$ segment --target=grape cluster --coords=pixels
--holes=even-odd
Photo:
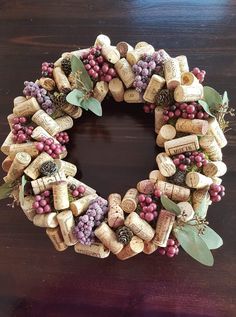
[[[23,143],[28,141],[29,140],[30,140],[34,127],[32,126],[28,126],[28,128],[25,124],[27,123],[27,118],[25,117],[15,117],[13,120],[12,131],[13,137],[13,141],[16,143]]]
[[[35,196],[35,200],[32,207],[36,210],[36,213],[40,214],[52,212],[52,208],[50,202],[51,191],[47,190],[45,191],[39,195],[37,195]]]
[[[157,249],[159,253],[159,254],[163,255],[167,255],[169,257],[173,257],[179,253],[179,245],[180,245],[178,241],[177,240],[173,238],[169,238],[167,244],[167,246],[165,248],[161,247]]]
[[[181,171],[186,171],[188,167],[193,167],[193,165],[195,165],[199,168],[206,165],[208,162],[204,153],[197,151],[193,151],[195,152],[186,152],[172,157],[173,161],[177,168]]]
[[[99,46],[95,46],[97,47],[92,47],[90,48],[88,53],[84,53],[81,59],[83,59],[82,60],[89,75],[93,80],[109,82],[115,77],[116,77],[116,72],[114,68],[109,63],[105,61],[104,57],[101,54],[101,47]]]
[[[35,97],[37,100],[42,109],[45,110],[46,113],[50,115],[55,111],[54,106],[52,101],[48,95],[47,94],[47,90],[41,87],[36,83],[27,81],[24,82],[25,87],[23,91],[23,94],[27,97]]]
[[[81,185],[77,187],[75,186],[77,185],[72,184],[70,187],[71,195],[72,193],[73,198],[79,198],[83,197],[86,189],[85,188],[83,185]]]
[[[45,152],[49,154],[53,159],[59,158],[60,154],[67,150],[66,149],[65,146],[64,146],[60,144],[55,144],[55,143],[54,139],[50,138],[44,138],[46,137],[42,138],[41,138],[40,142],[37,142],[36,147],[39,152]]]
[[[76,220],[76,225],[74,229],[74,234],[80,243],[87,245],[89,245],[95,241],[95,236],[94,231],[95,227],[99,226],[102,222],[108,210],[108,201],[100,197],[97,197],[89,206],[89,207],[84,215],[78,217],[78,220]]]
[[[207,119],[209,118],[209,114],[205,112],[202,106],[196,102],[186,103],[179,103],[177,102],[174,104],[164,108],[163,114],[164,116],[163,118],[165,122],[167,122],[171,119],[174,118],[178,118],[180,117],[186,119]]]
[[[191,71],[199,81],[201,83],[203,82],[206,74],[206,71],[204,70],[200,70],[199,68],[195,67],[195,69],[194,67],[192,71]]]
[[[152,113],[154,110],[156,106],[155,104],[151,103],[145,103],[143,107],[144,112],[147,113]]]
[[[157,203],[155,202],[161,195],[161,191],[158,189],[157,188],[154,192],[153,197],[149,195],[141,194],[138,196],[138,200],[141,208],[140,215],[140,217],[148,222],[150,222],[157,218],[158,214],[157,209]]]
[[[60,132],[55,135],[56,140],[62,144],[65,144],[69,142],[69,136],[67,132]]]
[[[42,71],[42,76],[45,77],[51,77],[49,78],[53,77],[53,72],[54,64],[52,63],[47,62],[43,62],[42,65],[41,69]]]
[[[211,184],[209,191],[211,201],[213,202],[217,202],[221,201],[222,197],[225,196],[225,187],[223,185],[219,185],[212,183],[214,184]]]

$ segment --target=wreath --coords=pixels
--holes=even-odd
[[[171,57],[164,49],[155,50],[153,46],[145,42],[139,42],[133,47],[125,42],[120,42],[114,47],[107,35],[99,35],[92,47],[64,53],[55,63],[43,62],[40,80],[24,83],[23,96],[15,97],[13,111],[7,118],[11,130],[0,150],[7,156],[2,163],[3,170],[7,173],[0,188],[0,199],[13,197],[12,207],[18,203],[26,216],[35,225],[46,229],[46,233],[57,251],[63,251],[72,245],[77,253],[103,258],[113,252],[121,261],[141,253],[166,255],[171,258],[178,254],[180,246],[193,258],[205,265],[212,266],[214,261],[211,250],[218,248],[223,244],[221,237],[209,227],[206,218],[208,207],[213,202],[219,202],[226,193],[221,178],[226,172],[227,168],[222,159],[222,148],[228,144],[224,134],[230,123],[224,119],[226,114],[234,115],[233,109],[229,108],[227,92],[220,94],[213,88],[202,85],[206,72],[196,67],[190,72],[186,56]],[[102,116],[101,102],[110,96],[117,102],[143,103],[144,112],[154,116],[157,147],[164,149],[156,157],[157,169],[150,172],[147,179],[142,180],[133,188],[128,189],[124,197],[117,193],[111,193],[107,199],[99,196],[94,189],[75,178],[77,169],[75,165],[63,159],[67,156],[66,145],[69,141],[69,136],[66,131],[72,127],[75,119],[81,118],[82,112],[90,110],[97,116]]]

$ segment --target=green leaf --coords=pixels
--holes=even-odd
[[[200,235],[201,239],[205,242],[209,249],[216,249],[222,246],[223,245],[223,241],[222,239],[214,230],[207,226],[205,229],[204,234]]]
[[[83,91],[82,91],[78,89],[75,89],[71,91],[66,97],[67,102],[75,106],[81,106],[81,102],[84,96],[84,95]]]
[[[21,184],[19,192],[19,200],[21,205],[23,204],[24,200],[25,186],[27,182],[25,175],[23,175],[21,179]]]
[[[209,203],[208,205],[208,198],[206,197],[204,197],[201,202],[198,208],[198,209],[195,210],[195,212],[200,218],[204,218],[206,217],[206,213],[208,208]]]
[[[178,205],[168,198],[167,196],[163,195],[161,197],[161,202],[164,208],[169,211],[173,212],[177,215],[180,215],[181,214],[181,210]]]
[[[87,106],[87,108],[98,116],[102,116],[102,110],[101,103],[96,99],[92,97],[89,98],[85,100],[84,100],[82,104]]]
[[[184,250],[192,257],[196,260],[203,264],[207,266],[212,266],[214,263],[214,259],[212,254],[207,245],[203,240],[198,234],[194,228],[188,225],[186,225],[183,227],[174,229],[174,234],[177,239]]]
[[[207,103],[205,102],[207,101],[202,100],[198,100],[198,103],[202,106],[206,113],[207,112],[210,116],[215,117],[211,112]]]
[[[228,96],[228,95],[227,91],[225,91],[222,98],[222,104],[228,106],[229,101]]]
[[[71,61],[71,65],[72,73],[78,73],[81,81],[84,85],[87,91],[91,91],[93,88],[93,83],[88,74],[85,68],[83,63],[79,58],[74,55],[72,55]]]
[[[222,104],[222,98],[220,94],[214,89],[213,88],[208,86],[204,86],[204,99],[208,105],[211,112],[215,110],[217,110],[217,106]]]
[[[15,185],[15,183],[5,183],[1,185],[0,188],[0,200],[4,199],[9,197]]]

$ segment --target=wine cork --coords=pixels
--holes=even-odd
[[[121,195],[117,193],[113,193],[109,195],[108,198],[108,202],[109,206],[117,205],[120,206],[121,202]]]
[[[61,132],[72,128],[73,126],[73,120],[70,116],[66,115],[64,116],[63,116],[59,118],[55,119],[55,122],[58,124],[59,128],[59,132]]]
[[[145,241],[151,241],[154,236],[155,232],[153,228],[135,212],[131,212],[125,220],[124,224],[129,228],[130,228],[133,233],[140,238]]]
[[[43,77],[39,79],[39,85],[48,91],[53,91],[55,88],[56,84],[54,80],[51,78]]]
[[[14,158],[18,152],[24,152],[29,154],[32,158],[36,157],[39,153],[39,152],[36,147],[37,142],[27,142],[29,143],[14,144],[10,145],[9,157],[12,159],[14,159]]]
[[[55,227],[57,228],[48,228],[46,229],[46,233],[50,239],[54,246],[57,251],[63,251],[67,249],[68,247],[65,243],[59,226]]]
[[[135,46],[135,50],[149,45],[148,43],[144,41],[142,41],[138,42]]]
[[[222,130],[219,125],[219,124],[215,118],[211,118],[208,120],[209,124],[209,134],[214,136],[216,140],[216,141],[220,147],[221,148],[225,147],[227,144],[227,140]]]
[[[179,61],[178,60],[174,58],[169,58],[164,64],[164,70],[167,87],[169,89],[174,89],[179,85],[181,84],[181,74],[180,70]]]
[[[158,246],[154,243],[152,241],[146,242],[148,241],[144,241],[144,247],[143,251],[144,253],[149,255],[150,254],[154,253],[158,248]]]
[[[184,55],[179,55],[181,56],[177,56],[176,59],[177,59],[179,63],[180,71],[182,73],[189,72],[189,67],[187,59],[188,58]]]
[[[13,103],[13,108],[17,106],[19,104],[27,100],[25,96],[18,96],[14,98]]]
[[[144,244],[143,240],[138,237],[134,236],[131,240],[128,245],[126,245],[117,255],[116,253],[117,258],[121,260],[125,260],[130,258],[142,252],[144,248]]]
[[[134,50],[127,52],[126,59],[127,57],[128,62],[132,65],[136,64],[142,57],[144,54],[151,55],[153,54],[155,50],[153,46],[149,44],[138,48],[137,48]]]
[[[54,208],[59,211],[62,210],[69,208],[70,204],[68,196],[69,195],[68,192],[67,182],[65,181],[61,181],[57,182],[52,185],[53,195]]]
[[[161,64],[163,64],[170,59],[171,59],[170,55],[163,49],[159,49],[157,52],[159,56]]]
[[[36,112],[40,110],[40,107],[36,99],[37,98],[32,97],[26,100],[21,103],[17,104],[13,109],[13,113],[17,116],[31,116],[35,114]]]
[[[118,228],[118,227],[123,225],[124,223],[124,212],[120,206],[116,204],[113,203],[113,204],[109,206],[108,215],[108,223],[110,227],[114,228]]]
[[[105,258],[109,256],[110,252],[102,243],[96,242],[95,242],[90,245],[84,245],[78,242],[74,247],[75,252],[81,254],[83,254],[89,256],[100,258]]]
[[[4,181],[7,183],[13,182],[14,181],[23,175],[24,169],[29,165],[31,160],[31,156],[28,154],[24,152],[18,152],[15,157],[6,176],[4,177]]]
[[[10,147],[13,143],[13,135],[11,131],[7,136],[2,145],[1,146],[1,153],[2,151],[5,155],[9,155],[10,151]]]
[[[97,238],[102,242],[104,246],[108,249],[114,254],[116,254],[120,252],[123,247],[123,244],[117,241],[115,233],[105,222],[101,222],[103,223],[98,227],[96,229],[94,232]]]
[[[83,186],[85,189],[84,195],[95,194],[96,192],[96,190],[92,188],[80,181],[70,176],[67,177],[68,186],[70,187],[71,185],[75,185],[76,187]]]
[[[159,215],[156,226],[156,234],[153,240],[153,243],[160,247],[166,247],[167,245],[168,239],[169,237],[175,221],[175,214],[166,210],[162,209],[159,214]]]
[[[109,89],[115,101],[120,102],[124,100],[124,89],[122,81],[118,78],[113,78],[109,83]]]
[[[177,131],[181,132],[194,134],[199,135],[204,135],[207,133],[208,129],[208,121],[199,119],[195,119],[191,120],[190,119],[178,118],[178,119],[175,126]]]
[[[163,125],[164,125],[163,112],[164,111],[162,107],[158,106],[155,109],[155,132],[158,133],[159,133],[160,130]]]
[[[90,194],[81,198],[70,203],[70,208],[74,216],[76,216],[76,217],[80,215],[85,211],[86,211],[92,201],[96,199],[99,196],[96,194]]]
[[[131,66],[125,58],[121,58],[115,65],[115,69],[125,86],[127,88],[131,87],[135,79],[135,76],[132,70],[132,68]]]
[[[100,81],[96,83],[94,90],[94,98],[95,98],[100,102],[102,102],[106,96],[109,90],[108,85],[105,81]]]
[[[127,89],[124,94],[124,101],[128,103],[143,103],[143,99],[141,93],[137,92],[135,89]]]
[[[12,164],[13,160],[9,158],[11,157],[7,156],[3,161],[2,163],[2,167],[3,171],[7,173],[9,171],[10,167]]]
[[[52,213],[42,214],[36,214],[34,218],[33,219],[33,223],[35,226],[47,228],[56,228],[58,226],[57,213],[55,212],[50,212]]]
[[[138,192],[136,188],[132,188],[128,190],[123,198],[121,203],[121,207],[125,212],[130,213],[136,210],[138,201]]]
[[[218,177],[217,177],[213,176],[215,177],[211,177],[213,181],[213,183],[217,185],[221,185],[222,183],[222,179]]]
[[[185,181],[188,187],[193,188],[199,189],[208,186],[210,186],[213,182],[211,178],[204,175],[200,173],[196,172],[189,172],[186,176],[186,177]]]
[[[154,74],[151,78],[146,89],[144,94],[143,97],[144,100],[150,103],[154,103],[157,94],[162,88],[165,84],[165,79],[162,77],[158,75]]]
[[[169,124],[166,124],[162,126],[157,136],[156,140],[156,144],[160,147],[164,147],[164,143],[167,141],[174,139],[176,135],[176,128]]]
[[[32,179],[34,180],[38,178],[40,175],[40,169],[43,163],[47,162],[48,161],[53,161],[53,159],[50,155],[45,152],[43,152],[37,156],[33,161],[24,171],[24,173]]]
[[[16,115],[12,113],[13,114],[9,114],[7,117],[7,119],[10,129],[12,130],[14,122],[14,119],[18,117]]]
[[[168,198],[169,198],[175,201],[179,201],[179,202],[188,200],[190,196],[190,189],[180,186],[176,185],[166,182],[159,180],[158,180],[156,185],[158,189],[160,189],[163,195],[164,194],[168,196]]]
[[[54,174],[50,176],[47,176],[31,181],[31,185],[34,193],[36,195],[46,190],[48,190],[52,188],[53,183],[60,181],[66,181],[66,177],[64,173],[65,172],[60,171],[60,172]]]
[[[57,87],[60,93],[66,90],[67,89],[71,89],[71,86],[69,81],[67,77],[61,68],[62,67],[55,67],[53,70],[53,77],[55,81]]]
[[[33,204],[35,200],[35,197],[30,195],[26,196],[25,196],[23,201],[19,203],[24,213],[28,219],[28,220],[32,222],[34,217],[35,217],[36,213],[35,209],[33,208]]]
[[[71,210],[67,210],[60,212],[57,216],[57,218],[65,244],[68,246],[71,246],[76,244],[78,240],[77,239],[74,234],[75,221],[74,220]]]
[[[117,51],[116,47],[112,46],[108,46],[104,45],[103,47],[102,45],[102,49],[101,52],[103,56],[107,61],[113,64],[115,64],[120,58],[120,54],[118,50]]]
[[[194,216],[194,211],[192,205],[188,202],[180,202],[177,204],[181,211],[180,215],[178,215],[178,219],[182,220],[183,222],[187,222],[191,220]]]
[[[138,182],[137,186],[137,190],[141,193],[148,195],[148,194],[152,194],[154,191],[154,185],[152,181],[148,179],[144,180],[143,180],[139,182]]]
[[[203,86],[200,84],[196,84],[188,86],[186,85],[180,85],[175,88],[174,93],[174,97],[175,101],[180,102],[189,102],[196,101],[203,98]]]
[[[73,118],[76,119],[82,116],[82,109],[79,107],[68,104],[66,104],[62,106],[62,110]]]
[[[41,141],[42,138],[52,138],[55,144],[59,144],[59,142],[53,137],[43,128],[41,126],[37,126],[33,131],[31,137],[36,140],[39,141]]]
[[[172,159],[164,152],[161,152],[163,153],[159,153],[156,157],[156,160],[158,167],[160,171],[163,176],[168,177],[173,176],[176,172],[176,167]]]
[[[199,145],[198,138],[196,135],[190,135],[188,136],[182,137],[168,141],[166,141],[164,145],[165,151],[167,154],[171,156],[179,154],[190,151],[195,151],[199,149]]]
[[[57,159],[55,159],[54,162],[56,163],[59,170],[60,171],[64,171],[64,172],[66,176],[70,176],[74,177],[75,176],[77,172],[77,168],[76,165],[73,164],[69,162],[63,160]]]
[[[199,84],[199,80],[196,78],[192,72],[185,72],[181,74],[181,85],[185,85],[189,86],[194,85],[192,86],[197,85]]]
[[[154,170],[149,173],[149,178],[154,184],[159,180],[166,181],[166,177],[162,175],[160,171],[158,170]]]
[[[198,189],[193,192],[192,199],[192,203],[194,211],[197,212],[197,211],[201,206],[201,217],[204,218],[206,217],[208,208],[209,205],[211,200],[210,201],[210,196],[208,190],[208,186],[201,189]],[[202,202],[205,198],[207,201],[207,203],[203,205],[202,206]]]
[[[122,42],[117,43],[116,48],[119,52],[121,57],[126,57],[127,53],[128,52],[134,50],[134,48],[126,42],[122,41]]]
[[[200,145],[203,150],[204,148],[204,150],[210,159],[214,161],[222,160],[222,153],[221,149],[216,141],[215,137],[211,135],[206,135],[200,138]]]
[[[60,131],[60,127],[56,122],[56,121],[51,118],[43,109],[39,110],[32,116],[32,121],[46,130],[50,135],[54,135],[58,133]]]
[[[107,35],[101,34],[99,35],[98,35],[95,41],[94,46],[101,46],[101,47],[105,45],[108,46],[110,46],[111,42],[110,38]]]
[[[204,175],[205,175],[212,178],[213,177],[219,177],[225,175],[225,174],[227,171],[227,167],[225,163],[221,161],[217,161],[213,162],[210,162],[206,164],[203,168],[203,171]]]

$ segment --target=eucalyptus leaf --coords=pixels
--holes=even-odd
[[[209,203],[208,205],[208,198],[206,197],[204,197],[201,202],[199,206],[195,211],[195,212],[197,215],[198,216],[201,218],[205,218],[206,216],[207,211]]]
[[[209,249],[216,249],[222,246],[223,245],[223,241],[221,237],[211,228],[207,226],[205,229],[204,234],[201,234],[200,236],[204,242],[205,242]]]
[[[101,103],[96,99],[92,97],[89,98],[83,101],[83,104],[87,104],[86,105],[90,111],[91,111],[97,115],[98,116],[102,116],[102,110]]]
[[[164,208],[169,211],[173,212],[177,215],[180,215],[181,214],[181,210],[178,205],[168,198],[167,196],[163,195],[161,197],[161,202]]]
[[[214,112],[212,111],[217,110],[218,106],[222,104],[222,98],[220,94],[213,88],[208,86],[204,86],[204,99],[208,105],[211,112]]]
[[[227,91],[225,91],[222,98],[222,104],[226,106],[228,106],[229,101],[228,96],[228,95]]]
[[[9,197],[14,187],[14,183],[5,183],[1,185],[0,186],[0,200],[4,199]]]
[[[88,92],[92,90],[93,88],[93,83],[86,70],[83,63],[79,58],[74,55],[72,55],[71,61],[71,65],[72,73],[78,73],[79,75],[80,81],[81,81]]]
[[[214,263],[214,259],[212,254],[207,245],[204,241],[198,234],[194,227],[187,225],[183,226],[185,227],[178,228],[180,227],[175,228],[173,232],[175,236],[184,250],[192,257],[196,260],[203,264],[207,266],[212,266]]]
[[[81,106],[81,102],[84,96],[84,95],[83,91],[82,91],[78,89],[75,89],[71,91],[66,97],[67,102],[75,106]]]
[[[21,184],[19,192],[19,200],[21,205],[23,205],[24,197],[25,190],[25,186],[27,182],[25,175],[23,175],[21,179]]]
[[[198,100],[198,103],[203,107],[204,111],[208,113],[210,116],[215,117],[211,112],[209,107],[206,101],[204,100]]]

